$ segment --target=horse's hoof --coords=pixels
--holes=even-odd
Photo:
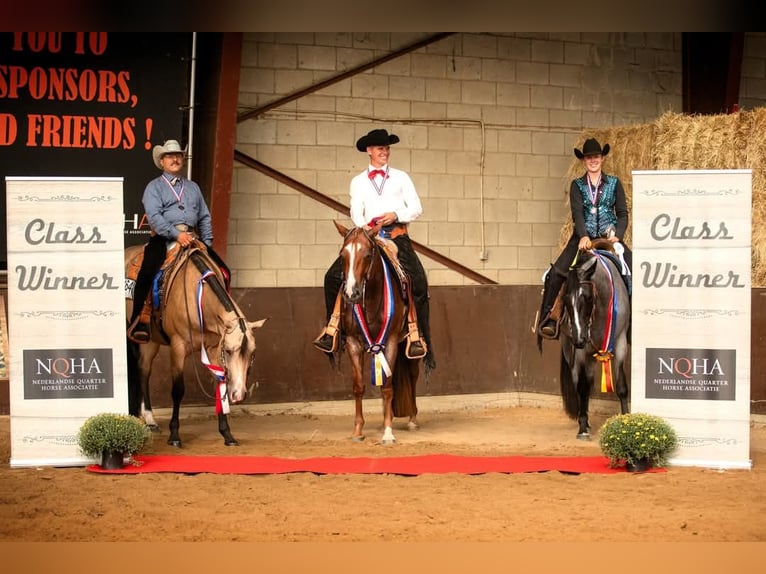
[[[225,446],[239,446],[239,442],[235,439],[230,439],[232,440],[225,440]]]
[[[177,440],[169,439],[167,442],[168,445],[180,448],[182,447],[182,442],[179,440]]]
[[[352,436],[351,439],[354,442],[362,442],[365,440],[365,436],[363,435],[359,436]]]
[[[577,438],[578,440],[589,441],[590,441],[591,437],[589,433],[578,433]]]
[[[411,421],[410,420],[407,424],[407,430],[411,431],[420,429],[419,424]]]
[[[153,433],[157,433],[160,432],[161,429],[160,429],[159,425],[154,424],[152,425],[146,425],[149,430]]]
[[[382,439],[381,442],[382,445],[387,446],[395,445],[396,443],[396,439]]]

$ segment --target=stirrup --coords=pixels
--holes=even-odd
[[[424,357],[428,351],[425,341],[420,337],[416,335],[418,338],[412,338],[412,333],[408,333],[405,354],[408,359],[419,359]],[[413,349],[412,346],[417,343],[416,347],[421,347],[418,349]]]
[[[325,327],[317,338],[313,342],[314,347],[323,352],[330,354],[332,354],[336,352],[338,345],[338,332],[339,331],[335,330],[334,334],[330,334],[327,327]],[[326,337],[331,337],[332,341],[330,348],[322,345],[322,340]]]
[[[133,342],[139,344],[143,344],[148,343],[151,339],[150,325],[147,323],[141,322],[140,317],[130,325],[127,331],[127,338]]]
[[[560,322],[552,317],[548,313],[545,318],[539,323],[537,330],[537,334],[541,337],[546,339],[553,340],[558,339],[559,335],[560,327]],[[544,332],[542,326],[550,321],[553,322],[553,334],[548,333]]]

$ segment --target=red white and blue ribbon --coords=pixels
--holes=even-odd
[[[363,307],[358,303],[353,306],[353,313],[359,327],[365,339],[366,350],[372,354],[371,371],[371,385],[381,387],[392,373],[391,367],[382,352],[388,337],[392,321],[394,309],[393,287],[390,275],[389,267],[384,258],[381,257],[382,266],[384,271],[384,290],[383,322],[380,330],[374,340],[370,332],[364,313]]]
[[[204,341],[203,304],[203,298],[204,284],[205,280],[211,276],[216,276],[212,270],[208,270],[199,277],[197,291],[197,302],[198,320],[202,337],[201,348],[201,361],[215,377],[217,381],[216,388],[215,398],[216,414],[228,414],[230,411],[227,388],[225,369],[210,362],[205,348]]]

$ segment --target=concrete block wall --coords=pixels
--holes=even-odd
[[[664,112],[681,110],[682,63],[680,33],[458,33],[237,125],[237,149],[348,206],[349,179],[367,166],[367,155],[356,151],[354,141],[372,128],[383,127],[400,136],[402,142],[392,147],[391,164],[410,172],[424,204],[424,215],[410,227],[412,238],[502,284],[539,284],[542,272],[557,253],[558,236],[566,214],[567,172],[580,132],[592,128],[649,122]],[[346,217],[261,174],[235,163],[227,257],[237,288],[322,286],[324,271],[337,255],[340,239],[331,219],[349,222]],[[244,36],[239,102],[240,112],[269,103],[429,36],[425,33],[249,33]],[[474,282],[423,256],[431,285],[460,285]]]

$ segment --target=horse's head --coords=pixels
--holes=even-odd
[[[247,392],[247,383],[248,373],[254,359],[254,353],[256,348],[255,337],[255,331],[264,325],[267,319],[250,322],[232,312],[228,317],[220,319],[222,335],[220,343],[220,360],[226,372],[226,378],[229,397],[232,403],[239,403],[245,399]]]
[[[597,258],[589,253],[580,253],[578,263],[569,271],[564,299],[564,304],[570,327],[572,341],[576,348],[583,348],[590,337],[590,330],[596,303],[596,291],[593,280],[593,276],[597,267]]]
[[[336,227],[344,238],[340,253],[343,264],[343,274],[345,281],[343,292],[346,299],[351,303],[357,303],[362,299],[366,282],[370,275],[374,261],[375,249],[374,236],[378,228],[367,230],[357,227],[349,230],[335,221]]]

